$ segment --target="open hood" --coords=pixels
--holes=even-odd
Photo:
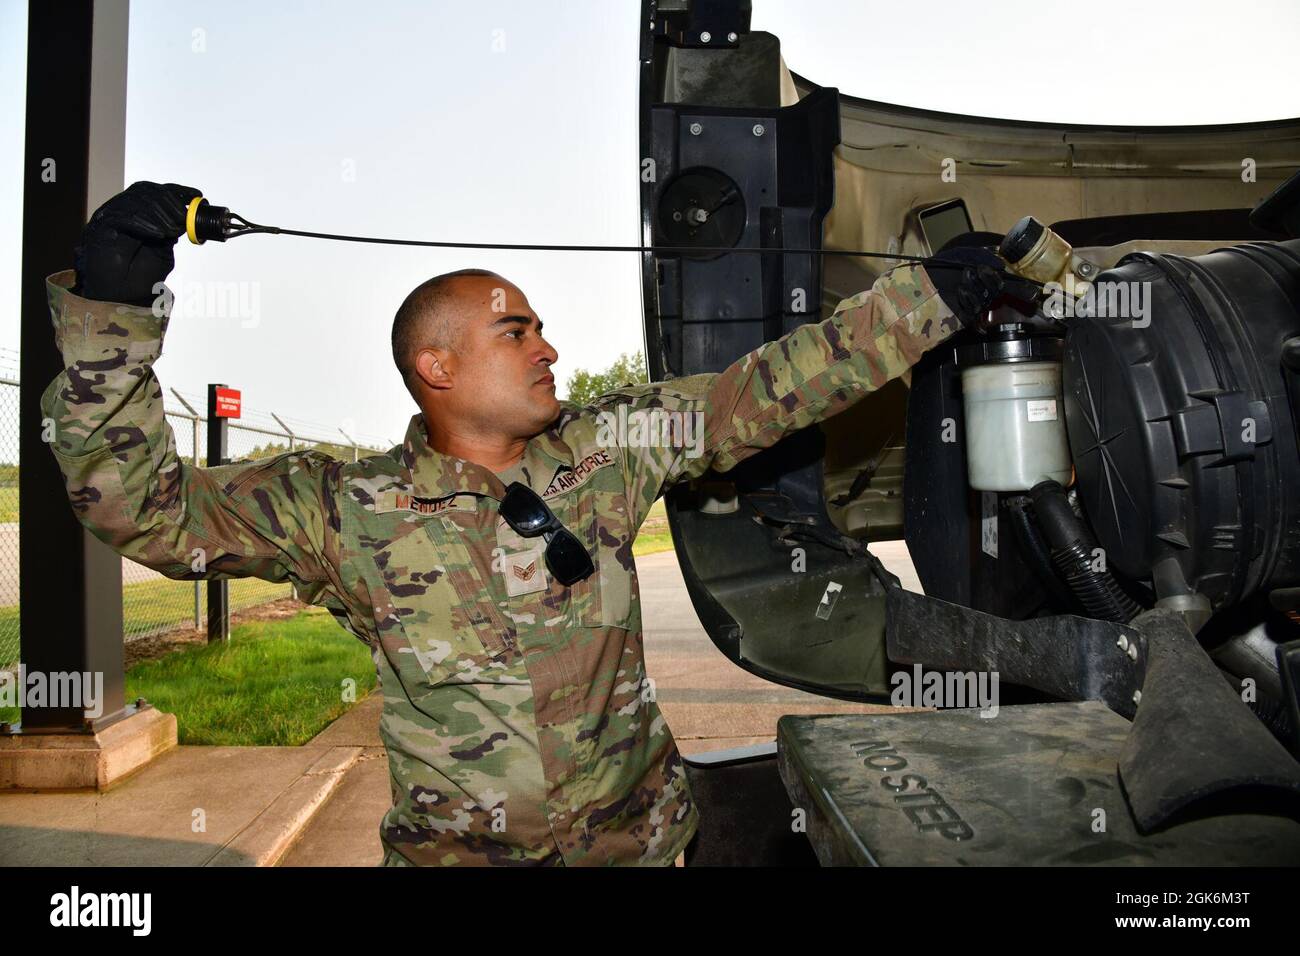
[[[749,30],[749,2],[647,2],[642,16],[640,108],[642,244],[867,250],[922,256],[983,233],[993,246],[1020,218],[1033,214],[1107,269],[1135,247],[1194,253],[1245,240],[1282,238],[1249,220],[1251,209],[1300,165],[1300,120],[1210,127],[1128,128],[1018,122],[911,109],[848,96],[787,71],[777,36]],[[890,665],[885,652],[885,594],[863,559],[827,544],[792,544],[781,528],[808,527],[873,543],[906,538],[922,587],[932,595],[1011,618],[1044,613],[1044,589],[1012,550],[993,563],[981,541],[981,497],[966,486],[962,448],[915,441],[908,404],[950,402],[937,374],[918,367],[907,381],[893,381],[843,415],[792,437],[729,473],[674,489],[666,500],[675,546],[694,607],[713,641],[734,663],[770,680],[831,696],[863,700],[887,700]],[[833,310],[840,300],[870,287],[889,260],[795,253],[647,255],[643,257],[644,330],[648,367],[653,380],[722,370],[743,354]],[[694,229],[680,212],[735,190],[743,200]],[[797,68],[815,77],[817,63],[800,63]]]

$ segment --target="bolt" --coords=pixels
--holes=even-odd
[[[753,134],[757,137],[763,136],[765,132],[765,127],[760,124],[755,124],[752,130]]]
[[[1136,661],[1138,656],[1138,648],[1136,642],[1132,642],[1128,648],[1128,656],[1134,661]]]
[[[1096,268],[1090,262],[1082,261],[1078,265],[1076,269],[1077,274],[1082,277],[1086,277],[1092,275]]]
[[[138,708],[142,708],[147,704],[147,700],[143,697],[137,697],[135,701],[135,706]]]
[[[703,43],[709,43],[711,40],[711,35],[708,31],[700,33],[700,41]]]
[[[1124,635],[1120,635],[1117,641],[1117,646],[1122,650],[1127,650],[1129,645],[1128,638]]]
[[[1135,690],[1132,699],[1135,706],[1140,704],[1141,697],[1142,695],[1140,690]]]
[[[738,40],[738,36],[736,32],[729,32],[727,36],[728,42],[734,43]]]
[[[680,210],[674,211],[672,217],[674,221],[680,222],[682,219],[682,214]]]
[[[702,124],[697,122],[691,124],[689,128],[690,133],[697,136],[701,134],[703,129]]]

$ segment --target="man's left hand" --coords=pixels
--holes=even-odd
[[[960,247],[944,251],[926,260],[925,269],[943,301],[966,327],[974,326],[1000,300],[1009,300],[1022,309],[1036,303],[1038,290],[1036,286],[1007,272],[1003,260],[991,249],[980,247]]]

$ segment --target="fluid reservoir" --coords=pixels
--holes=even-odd
[[[974,490],[1003,492],[1026,491],[1047,478],[1068,486],[1073,471],[1065,427],[1061,379],[1061,340],[1048,337],[1019,337],[1011,334],[958,349],[965,422],[968,481]]]

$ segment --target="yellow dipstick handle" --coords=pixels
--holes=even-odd
[[[195,244],[203,244],[204,240],[198,237],[196,233],[196,215],[199,208],[205,201],[201,195],[191,200],[187,208],[186,221],[186,234],[190,241]]]

